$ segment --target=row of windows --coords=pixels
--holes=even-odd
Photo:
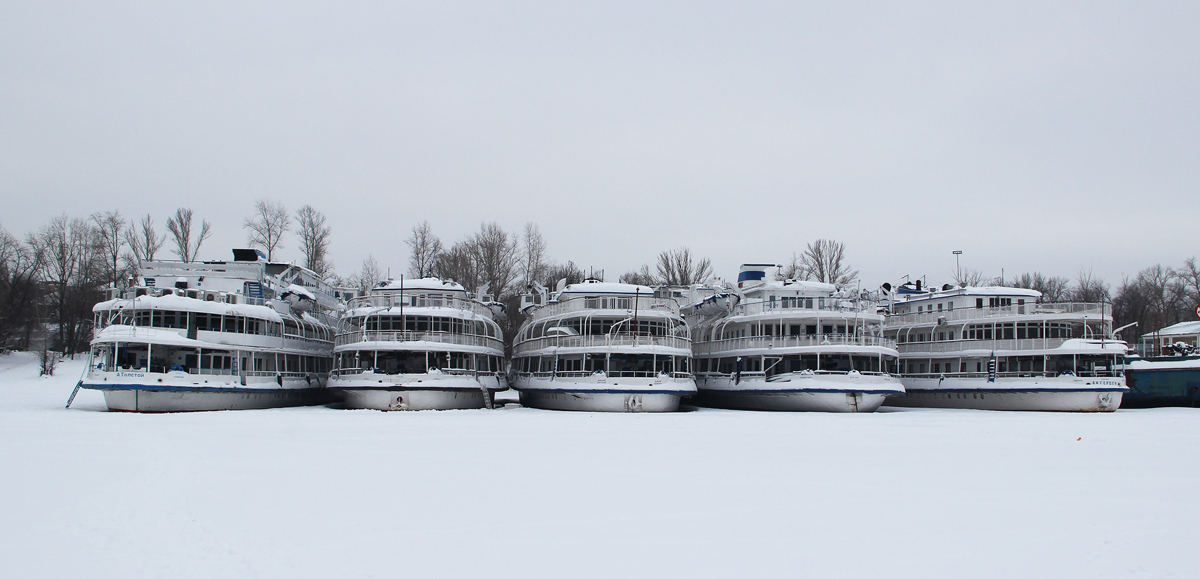
[[[894,368],[895,357],[863,356],[855,356],[848,354],[804,354],[773,357],[751,356],[743,357],[699,358],[694,362],[698,373],[734,374],[741,372],[763,372],[768,376],[784,373],[810,371],[847,372],[854,369],[860,372],[882,372]]]
[[[339,354],[339,368],[359,368],[387,374],[426,373],[433,369],[447,371],[464,371],[497,372],[504,371],[503,357],[490,355],[455,352],[419,351],[384,351],[368,352],[346,352]]]
[[[635,321],[627,318],[616,318],[606,319],[574,317],[566,319],[533,324],[523,330],[518,339],[525,340],[537,338],[549,335],[606,335],[614,332],[625,334],[637,331],[638,335],[664,336],[669,334],[669,327],[667,321],[662,319],[640,319]],[[569,331],[557,333],[552,329],[557,327]]]
[[[422,316],[366,316],[365,321],[365,330],[370,331],[401,331],[420,332],[429,331],[462,334],[484,335],[494,337],[500,335],[497,327],[493,324],[478,320],[465,320],[458,318]],[[348,321],[354,327],[360,327],[364,325],[363,318],[354,318]]]
[[[585,307],[589,309],[631,309],[632,305],[632,299],[625,297],[595,297],[586,299]]]
[[[528,373],[604,372],[610,376],[648,376],[662,373],[689,372],[690,362],[689,357],[640,354],[575,354],[577,355],[523,357],[514,359],[513,363],[517,372]]]
[[[1063,322],[1050,322],[1045,324],[1038,322],[1018,322],[1020,323],[984,324],[968,325],[962,335],[965,340],[1009,340],[1013,339],[1072,338],[1074,333],[1071,324]],[[907,343],[956,340],[956,330],[948,330],[936,332],[899,333],[897,337],[898,343]]]
[[[1115,371],[1116,361],[1110,356],[1002,356],[996,358],[996,373],[1043,373],[1060,374],[1064,372],[1090,373]],[[947,361],[925,360],[907,360],[900,363],[901,372],[908,374],[975,373],[988,372],[988,359],[969,359]]]
[[[275,336],[294,336],[326,341],[333,341],[333,330],[324,326],[286,318],[283,323],[253,317],[180,311],[156,310],[139,310],[135,312],[127,310],[121,313],[118,323],[143,327],[168,328]],[[104,327],[105,315],[101,312],[97,317],[97,327]]]
[[[326,356],[314,356],[295,354],[249,352],[241,354],[240,361],[237,353],[223,350],[202,349],[157,345],[149,349],[145,343],[132,344],[104,345],[94,348],[94,355],[101,369],[113,370],[148,369],[152,372],[182,371],[194,374],[236,374],[242,371],[294,373],[324,373],[330,370],[332,359]]]
[[[730,324],[720,327],[720,335],[714,339],[720,340],[745,337],[748,335],[752,337],[763,336],[796,336],[826,334],[846,334],[849,326],[832,324],[823,324],[819,326],[815,324]],[[708,339],[702,335],[701,340]]]

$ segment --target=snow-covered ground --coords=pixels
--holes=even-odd
[[[0,357],[0,574],[6,577],[449,577],[1025,577],[1196,576],[1200,569],[1194,550],[1200,538],[1200,412],[1189,409],[1122,410],[1112,414],[1053,414],[909,409],[861,415],[701,411],[662,415],[610,415],[522,409],[403,413],[312,408],[162,415],[108,414],[98,393],[83,390],[70,411],[62,408],[82,369],[82,361],[64,362],[53,379],[39,379],[33,355],[20,353]]]

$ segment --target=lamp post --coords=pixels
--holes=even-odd
[[[956,250],[952,251],[956,258],[956,282],[963,286],[963,282],[961,278],[960,257],[963,252],[962,250]]]

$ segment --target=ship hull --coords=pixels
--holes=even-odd
[[[1087,412],[1113,412],[1121,405],[1123,394],[1127,391],[1121,378],[1083,378],[1061,377],[1057,378],[1001,378],[989,383],[984,378],[903,378],[906,395],[889,399],[884,403],[890,406],[1020,411]]]
[[[1121,403],[1123,408],[1140,408],[1173,406],[1192,407],[1200,407],[1200,357],[1171,357],[1139,360],[1130,364],[1125,371],[1126,383],[1130,390]]]
[[[502,380],[495,377],[483,378],[483,382],[473,377],[420,375],[408,377],[402,381],[393,381],[396,376],[384,376],[375,381],[358,377],[351,379],[332,379],[329,388],[344,401],[346,407],[352,409],[370,409],[387,411],[398,410],[433,410],[478,409],[485,408],[488,401],[484,396],[483,387],[487,387],[489,400],[498,392],[508,388]]]
[[[733,409],[779,411],[846,412],[872,412],[878,409],[888,396],[901,395],[905,392],[898,379],[884,375],[826,374],[796,373],[765,380],[760,377],[738,380],[724,377],[702,378],[698,384],[698,393],[694,400],[698,405]]]
[[[551,410],[603,412],[672,412],[678,410],[682,397],[682,393],[630,392],[562,391],[532,390],[524,390],[519,393],[522,406]]]
[[[106,405],[109,411],[154,413],[260,409],[316,405],[329,402],[328,392],[321,388],[304,388],[271,390],[263,389],[219,388],[198,389],[194,388],[165,388],[149,386],[130,385],[122,387],[107,387],[85,386],[103,393]]]
[[[515,382],[522,406],[552,410],[608,412],[670,412],[677,411],[684,396],[695,395],[695,382],[693,378],[641,377],[608,378],[595,375],[584,377],[556,377],[523,375],[517,377]]]

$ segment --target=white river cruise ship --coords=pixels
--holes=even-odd
[[[490,407],[495,392],[508,389],[505,373],[503,333],[493,316],[502,311],[502,304],[484,303],[481,296],[470,295],[460,284],[435,278],[405,280],[382,282],[363,296],[351,299],[340,324],[335,346],[336,366],[330,381],[330,389],[342,396],[347,407],[386,410],[462,409]]]
[[[552,296],[544,290],[523,297],[522,309],[529,317],[515,337],[512,371],[522,405],[545,409],[626,412],[661,412],[678,410],[680,399],[697,391],[690,369],[691,342],[677,302],[669,297],[655,297],[655,290],[645,286],[587,280],[582,283],[560,286]]]
[[[809,281],[769,279],[766,274],[771,265],[743,264],[738,279],[739,289],[714,294],[685,309],[692,331],[699,404],[740,409],[845,412],[868,412],[876,410],[887,397],[904,394],[900,380],[888,373],[895,370],[898,354],[893,340],[882,336],[883,316],[877,313],[877,301],[851,292],[840,292],[831,284]]]
[[[1040,291],[1006,287],[945,287],[934,291],[923,291],[919,285],[896,288],[884,334],[896,340],[900,355],[900,373],[907,396],[889,399],[888,405],[999,410],[1116,411],[1127,389],[1120,365],[1128,346],[1112,337],[1112,305],[1100,303],[1042,303]]]
[[[234,250],[235,261],[183,262],[157,261],[144,263],[134,288],[109,290],[109,299],[94,306],[95,328],[88,370],[79,386],[103,392],[109,410],[144,412],[193,411],[262,408],[325,403],[327,378],[332,362],[334,312],[340,308],[331,288],[312,271],[290,264],[268,262],[257,250]]]

